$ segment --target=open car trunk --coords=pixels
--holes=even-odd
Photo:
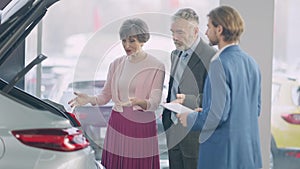
[[[56,2],[60,0],[12,0],[4,9],[0,11],[0,66],[14,55],[10,55],[18,46],[22,42],[23,42],[33,29],[36,26],[46,13],[48,8]],[[70,120],[71,124],[76,127],[80,125],[73,116],[71,118],[71,114],[66,112],[63,106],[49,100],[42,100],[29,94],[22,90],[16,87],[15,84],[21,79],[36,65],[40,63],[47,58],[47,57],[42,54],[40,54],[30,63],[19,72],[17,74],[10,82],[7,82],[0,77],[0,87],[1,93],[13,98],[24,104],[29,105],[35,108],[42,110],[47,110],[55,114],[66,118]]]

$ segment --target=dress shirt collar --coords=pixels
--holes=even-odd
[[[192,45],[191,47],[186,50],[182,51],[183,53],[181,55],[182,58],[185,58],[185,60],[189,58],[190,58],[190,57],[195,50],[200,41],[200,36],[198,35],[197,39],[195,41]]]
[[[237,43],[233,43],[229,44],[225,46],[216,53],[211,60],[211,62],[217,59],[218,57],[219,59],[219,55],[227,48],[234,45],[237,45]]]
[[[195,50],[200,41],[200,37],[199,34],[197,38],[190,48],[184,51],[186,53],[190,56]]]

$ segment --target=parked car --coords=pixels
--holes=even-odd
[[[66,112],[62,106],[49,100],[43,100],[33,96],[19,88],[15,87],[15,85],[31,68],[45,59],[46,57],[41,54],[16,75],[11,81],[7,82],[0,77],[0,105],[1,109],[0,114],[0,168],[6,169],[11,168],[34,169],[32,168],[50,169],[54,168],[67,169],[80,169],[84,168],[91,169],[97,169],[101,167],[95,159],[94,151],[89,145],[88,141],[80,128],[80,123],[72,113]],[[51,5],[59,0],[12,0],[4,9],[1,13],[0,38],[0,67],[8,58],[15,56],[9,54],[23,41],[44,15]]]
[[[96,106],[86,105],[77,107],[72,111],[80,122],[92,146],[96,152],[96,158],[101,161],[101,154],[109,118],[110,116],[113,103],[111,100],[108,104],[101,106]],[[67,88],[63,93],[61,98],[59,102],[63,105],[68,109],[71,107],[67,104],[74,96],[74,91],[88,94],[89,95],[96,95],[101,92],[105,82],[105,80],[92,80],[88,81],[78,81],[70,83]],[[167,149],[165,137],[163,128],[162,123],[161,116],[163,108],[159,107],[156,112],[157,117],[156,121],[158,130],[159,146],[162,153],[160,157],[161,157],[161,165],[164,166],[168,165],[167,161]]]
[[[271,151],[274,158],[274,162],[276,166],[276,159],[286,156],[300,160],[300,98],[300,83],[297,79],[288,77],[284,75],[273,75],[272,96],[272,102],[271,125],[271,135],[272,133],[271,142]]]
[[[67,89],[64,90],[62,95],[59,101],[60,104],[64,105],[65,108],[75,114],[77,118],[80,122],[84,131],[90,142],[95,151],[96,159],[99,160],[101,159],[103,140],[107,124],[110,114],[113,103],[111,102],[106,105],[102,106],[94,106],[88,105],[76,107],[73,111],[68,104],[68,101],[75,97],[74,92],[75,91],[92,95],[96,93],[99,93],[103,86],[105,82],[104,80],[99,80],[97,81],[81,81],[73,82],[68,84]]]
[[[74,122],[66,113],[61,111],[56,107],[46,102],[27,94],[24,91],[14,88],[8,93],[3,92],[2,89],[8,85],[1,80],[0,83],[0,105],[1,109],[0,114],[1,117],[0,122],[0,168],[22,168],[26,169],[39,168],[47,169],[45,168],[86,168],[95,169],[99,167],[95,160],[94,153],[90,147],[88,142],[80,129],[78,129],[78,123]]]

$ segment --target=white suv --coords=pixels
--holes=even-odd
[[[80,128],[80,124],[76,119],[74,115],[65,111],[62,106],[48,100],[42,100],[31,95],[16,87],[15,84],[34,66],[46,58],[41,54],[16,75],[10,82],[7,82],[0,77],[0,167],[2,169],[16,169],[20,168],[25,169],[51,169],[55,168],[66,169],[72,168],[73,169],[97,169],[101,167],[95,159],[94,152]],[[10,55],[14,50],[27,36],[44,15],[50,6],[59,0],[12,0],[1,12],[0,39],[0,66],[9,58],[15,55]]]

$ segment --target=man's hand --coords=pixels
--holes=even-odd
[[[176,94],[176,100],[173,100],[172,103],[176,103],[183,104],[185,99],[185,94]]]
[[[179,114],[176,115],[180,122],[184,127],[187,127],[187,117],[189,113],[188,112]]]
[[[193,110],[196,112],[202,112],[203,110],[204,109],[199,107]]]

